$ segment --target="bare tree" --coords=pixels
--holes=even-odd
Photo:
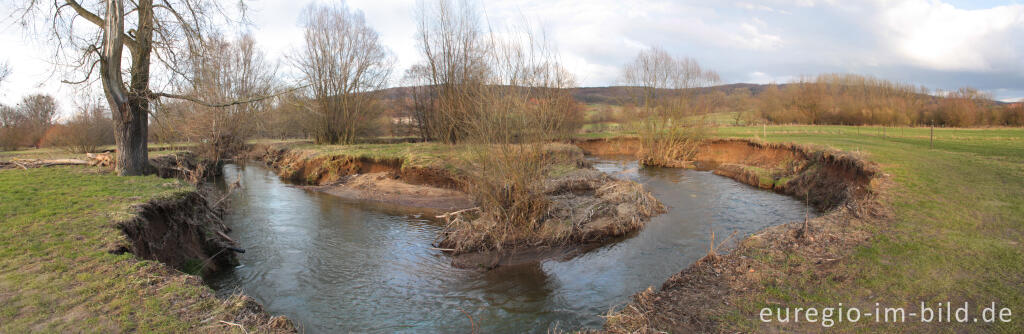
[[[246,33],[233,42],[219,35],[205,36],[204,47],[208,52],[190,59],[187,68],[182,70],[189,72],[192,79],[177,89],[189,95],[206,101],[219,101],[238,100],[253,96],[268,96],[274,89],[276,64],[271,64],[257,47],[253,38]],[[154,114],[158,126],[171,128],[178,138],[191,142],[198,143],[197,150],[200,156],[214,161],[219,160],[242,149],[244,142],[265,125],[262,116],[270,109],[271,100],[260,100],[254,102],[223,107],[213,107],[187,102],[169,103]]]
[[[425,97],[429,98],[427,113],[429,119],[426,138],[452,143],[465,139],[467,123],[485,114],[487,110],[479,103],[489,76],[487,37],[481,27],[480,15],[472,4],[466,0],[420,0],[417,5],[418,42],[424,62],[416,74],[426,76],[424,82],[430,84],[431,90]]]
[[[66,83],[78,84],[94,82],[93,75],[97,74],[104,91],[114,119],[117,154],[116,169],[119,175],[137,175],[146,173],[149,169],[147,146],[149,115],[152,100],[162,97],[184,99],[212,107],[234,105],[248,101],[236,101],[211,103],[192,96],[152,91],[151,79],[158,76],[166,81],[189,80],[188,74],[180,71],[181,65],[196,54],[204,53],[203,36],[215,30],[218,23],[229,18],[221,0],[109,0],[84,2],[73,0],[54,1],[51,6],[40,0],[30,0],[23,8],[23,20],[37,14],[51,29],[56,41],[56,61],[85,75],[82,79],[65,80]],[[122,60],[126,58],[123,52],[127,47],[129,66],[123,66]],[[244,12],[244,3],[240,3],[237,11]],[[153,72],[152,65],[158,65],[158,72]]]
[[[942,101],[939,107],[939,117],[943,124],[956,127],[968,127],[977,124],[979,118],[986,107],[986,101],[991,101],[991,95],[971,87],[964,87],[948,93]]]
[[[270,109],[263,113],[263,120],[266,124],[258,135],[270,138],[309,138],[317,126],[318,115],[313,111],[314,102],[296,90],[279,96],[275,98]]]
[[[63,124],[56,125],[48,131],[44,141],[49,145],[61,147],[76,153],[97,152],[101,146],[113,144],[114,138],[112,120],[106,107],[98,102],[88,102],[80,106],[77,112]]]
[[[19,148],[24,140],[25,136],[25,117],[14,108],[0,103],[0,149],[13,151]]]
[[[448,230],[454,233],[486,234],[491,246],[499,248],[507,241],[540,233],[541,222],[547,217],[550,200],[544,190],[544,185],[557,161],[564,158],[559,152],[550,151],[548,144],[553,140],[563,138],[579,129],[583,112],[568,90],[575,86],[575,77],[562,66],[557,51],[541,31],[525,24],[505,29],[491,27],[488,34],[479,36],[482,40],[468,42],[480,47],[474,54],[482,58],[469,63],[477,68],[465,74],[475,76],[474,81],[439,83],[437,99],[443,117],[458,122],[456,127],[448,128],[470,149],[465,159],[468,187],[481,209],[478,220],[494,222],[472,227],[457,223]],[[427,58],[439,64],[459,64],[466,59],[444,59],[451,56],[466,55],[461,52],[439,52]],[[443,9],[434,19],[446,21]],[[473,19],[466,16],[458,20]]]
[[[11,107],[0,104],[0,144],[4,149],[13,150],[23,146],[39,147],[46,132],[52,126],[57,114],[57,102],[52,96],[41,94],[35,94],[24,97],[18,105]]]
[[[426,141],[432,140],[437,129],[441,127],[438,123],[443,121],[434,105],[436,91],[432,83],[429,69],[425,66],[421,64],[417,64],[406,70],[403,80],[403,85],[407,87],[403,107],[409,115],[418,134],[421,140]]]
[[[57,102],[53,96],[41,94],[35,94],[23,98],[17,107],[17,111],[23,116],[25,129],[24,136],[24,144],[38,148],[41,144],[43,138],[46,132],[52,125],[57,115]]]
[[[696,88],[708,86],[718,82],[719,78],[716,72],[703,69],[696,60],[689,58],[677,58],[657,46],[649,49],[641,51],[633,61],[625,66],[623,76],[625,83],[631,87],[631,94],[642,118],[639,132],[644,150],[641,159],[642,163],[654,165],[673,165],[679,160],[689,159],[694,154],[703,135],[703,127],[686,119],[694,114]]]
[[[382,89],[386,87],[394,63],[388,52],[380,42],[378,33],[368,26],[361,11],[350,9],[344,3],[334,6],[311,5],[304,10],[302,18],[305,24],[304,45],[295,58],[296,65],[303,74],[315,101],[313,109],[320,119],[320,126],[316,129],[315,138],[318,143],[352,143],[363,128],[379,117],[381,109],[378,98]]]

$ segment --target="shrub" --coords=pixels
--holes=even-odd
[[[62,147],[72,152],[78,153],[97,152],[103,145],[112,145],[114,141],[114,133],[113,122],[105,108],[99,105],[92,105],[82,109],[64,124],[59,124],[49,128],[43,138],[43,145],[50,146]]]
[[[5,105],[0,105],[0,149],[5,150],[15,150],[21,146],[25,145],[24,122],[24,117],[13,108]]]

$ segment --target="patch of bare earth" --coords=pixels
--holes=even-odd
[[[350,175],[343,178],[336,183],[322,186],[309,186],[308,189],[320,191],[343,198],[354,200],[375,202],[391,204],[412,208],[429,209],[437,211],[452,211],[466,209],[474,206],[473,199],[467,194],[460,191],[425,185],[409,184],[397,178],[390,172],[371,173]]]

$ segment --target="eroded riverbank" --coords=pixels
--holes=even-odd
[[[806,146],[733,139],[718,139],[705,142],[692,161],[678,162],[702,168],[747,184],[800,198],[827,213],[823,216],[797,223],[772,226],[744,238],[735,250],[727,254],[713,254],[703,258],[674,275],[656,290],[651,289],[635,295],[629,305],[608,317],[604,329],[613,332],[718,332],[729,306],[747,302],[747,296],[773,282],[810,276],[817,279],[834,275],[836,262],[872,236],[870,230],[882,227],[892,218],[891,210],[884,199],[892,181],[875,165],[856,154]],[[590,152],[611,153],[627,153],[639,149],[639,142],[631,137],[606,140],[589,140],[577,144]],[[793,262],[788,260],[793,257],[817,260]]]
[[[0,332],[215,332],[294,332],[289,321],[282,317],[272,317],[250,298],[239,296],[220,298],[196,276],[183,273],[231,267],[231,251],[224,251],[228,243],[217,234],[224,232],[215,204],[211,205],[191,186],[177,180],[148,176],[121,177],[99,167],[70,166],[0,170],[0,210],[3,222],[0,227],[0,274]]]

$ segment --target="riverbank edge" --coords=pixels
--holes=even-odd
[[[692,168],[707,170],[740,182],[804,200],[826,213],[817,218],[769,227],[744,238],[728,253],[721,254],[709,249],[709,254],[671,277],[656,290],[650,288],[633,296],[628,304],[607,314],[603,331],[615,333],[676,332],[724,332],[728,325],[721,320],[728,315],[728,310],[751,291],[763,288],[763,282],[810,276],[816,279],[828,279],[838,261],[869,239],[894,218],[885,196],[893,181],[877,165],[853,153],[793,144],[766,143],[754,140],[725,138],[709,140],[703,146],[694,160],[678,163]],[[581,140],[575,143],[590,154],[635,155],[641,148],[636,138]],[[818,260],[801,262],[801,268],[787,267],[786,261],[777,260],[793,255]]]
[[[153,282],[152,285],[163,285],[173,282],[178,282],[207,290],[198,298],[218,300],[223,305],[225,312],[222,316],[203,320],[192,329],[204,333],[214,327],[221,328],[215,332],[229,332],[236,327],[247,333],[298,333],[294,323],[285,316],[274,316],[265,311],[262,305],[250,297],[243,294],[235,294],[226,298],[218,298],[210,287],[203,282],[199,275],[225,269],[238,264],[235,251],[243,251],[225,234],[231,230],[223,223],[224,201],[211,202],[210,198],[216,192],[202,184],[193,184],[196,188],[171,197],[150,199],[131,206],[130,217],[116,221],[112,224],[120,233],[121,239],[107,246],[105,251],[112,254],[131,253],[137,260],[149,260],[158,263],[164,269],[152,271],[159,274],[150,275],[149,279],[155,278],[166,283]],[[172,178],[195,183],[204,183],[211,177],[218,175],[222,162],[211,163],[199,160],[193,154],[175,154],[156,157],[150,160],[150,172],[164,179]],[[45,164],[28,166],[20,165],[21,169],[38,168],[56,168]],[[97,167],[104,173],[112,173],[111,166]]]
[[[463,180],[448,170],[423,166],[409,166],[403,158],[377,158],[361,157],[344,154],[331,154],[293,148],[286,144],[255,144],[240,157],[262,163],[287,182],[305,189],[322,192],[350,200],[387,204],[408,209],[415,209],[435,214],[472,208],[472,198],[462,190]],[[347,183],[360,183],[371,187],[346,188]],[[395,186],[408,186],[409,190],[387,189],[388,185]]]
[[[108,251],[115,254],[130,253],[140,259],[156,261],[169,268],[160,279],[174,280],[175,273],[188,276],[185,283],[210,290],[202,297],[218,299],[211,288],[200,279],[190,279],[199,275],[227,269],[238,264],[236,252],[243,251],[236,242],[226,235],[231,230],[222,220],[226,204],[224,200],[214,200],[218,192],[204,184],[212,177],[218,175],[222,162],[209,163],[201,161],[191,154],[176,154],[151,159],[151,165],[155,174],[163,178],[174,178],[197,183],[194,189],[176,197],[152,199],[133,206],[131,218],[115,222],[114,226],[122,232],[125,238],[122,243],[113,246]],[[265,311],[262,305],[247,295],[237,293],[222,300],[228,312],[219,319],[205,319],[202,326],[219,325],[228,328],[238,327],[249,333],[294,333],[298,331],[294,323],[285,316],[275,316]]]

